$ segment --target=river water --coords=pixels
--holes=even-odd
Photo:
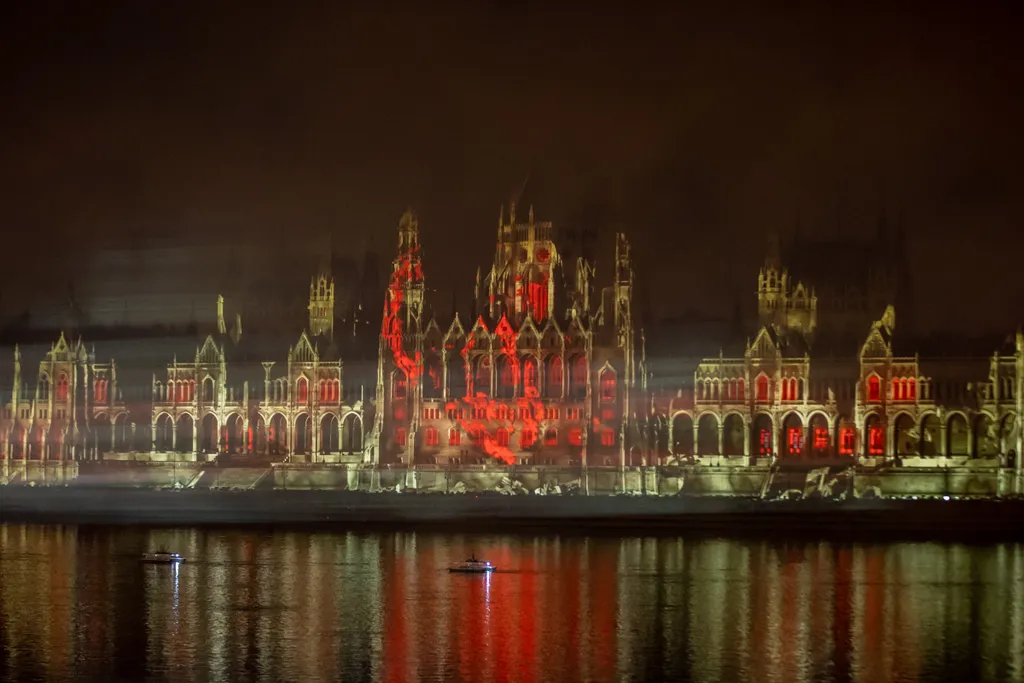
[[[531,535],[482,535],[177,529],[161,530],[0,525],[0,680],[9,681],[649,681],[1001,681],[1024,680],[1024,545],[855,544],[797,541]],[[493,576],[451,575],[445,567],[474,553],[499,565]],[[179,568],[140,565],[138,554],[162,547],[183,553],[190,560]]]

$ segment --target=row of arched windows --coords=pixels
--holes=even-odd
[[[542,396],[552,398],[562,397],[564,393],[563,361],[559,356],[551,355],[544,359],[544,376],[541,384],[537,359],[532,356],[514,357],[498,354],[493,364],[490,355],[480,355],[472,361],[472,373],[467,374],[466,365],[461,355],[456,355],[447,363],[448,397],[460,398],[469,394],[491,396],[493,382],[493,395],[498,398],[505,398]],[[576,356],[569,360],[570,368],[568,390],[571,397],[582,398],[586,396],[589,367],[585,356]],[[441,398],[443,379],[440,359],[434,357],[424,360],[423,397],[428,399]],[[617,395],[615,372],[607,369],[600,374],[598,381],[600,401],[614,401]],[[392,396],[396,399],[407,398],[408,381],[404,371],[397,369],[392,378]]]
[[[531,429],[524,429],[519,432],[519,448],[529,448],[535,445],[538,433]],[[440,433],[436,427],[429,426],[424,429],[424,445],[433,447],[440,446]],[[559,446],[559,430],[551,426],[543,432],[543,445],[550,447]],[[503,427],[497,429],[493,435],[497,446],[506,447],[510,445],[511,431]],[[463,431],[457,427],[450,427],[448,431],[447,442],[449,446],[461,446]],[[613,430],[603,427],[599,432],[601,446],[615,446],[615,434]],[[582,446],[582,428],[574,427],[568,430],[568,445],[573,446]],[[467,431],[467,435],[473,444],[480,444],[484,437],[483,427],[474,427]],[[400,446],[406,446],[408,433],[405,427],[399,427],[396,431],[396,443]]]
[[[55,401],[64,401],[68,399],[69,389],[68,376],[62,373],[58,379],[55,390],[54,397]],[[49,400],[50,384],[49,376],[42,375],[39,380],[38,393],[40,400]]]

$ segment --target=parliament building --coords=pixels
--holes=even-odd
[[[186,331],[109,342],[107,357],[99,357],[85,326],[69,324],[44,341],[5,331],[8,359],[0,368],[0,458],[7,460],[265,461],[392,467],[633,467],[692,464],[733,467],[787,463],[848,463],[913,467],[971,463],[1018,468],[1022,437],[1017,417],[1024,411],[1024,338],[1018,331],[980,351],[918,346],[900,333],[899,316],[911,308],[903,234],[882,222],[870,247],[793,238],[786,246],[773,236],[756,280],[757,322],[746,335],[727,335],[697,358],[673,351],[682,341],[666,338],[648,358],[647,336],[666,335],[636,313],[633,260],[627,235],[616,232],[599,279],[595,259],[565,256],[552,223],[521,215],[514,203],[499,213],[493,262],[477,275],[467,307],[442,316],[429,299],[422,250],[433,242],[410,210],[401,217],[388,281],[378,278],[375,263],[327,258],[310,280],[306,302],[288,330],[281,317],[244,329],[241,307],[229,316],[225,297],[217,297]]]

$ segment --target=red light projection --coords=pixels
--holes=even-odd
[[[471,337],[462,353],[467,374],[467,396],[460,398],[452,397],[446,406],[446,414],[457,416],[461,429],[474,436],[474,441],[485,453],[507,464],[515,464],[514,452],[509,448],[511,434],[520,433],[520,448],[527,448],[533,444],[539,429],[537,416],[543,414],[543,405],[538,399],[538,391],[533,381],[525,382],[518,397],[507,399],[515,405],[511,411],[505,403],[499,403],[491,399],[482,391],[474,392],[474,385],[471,381],[479,378],[469,376],[471,364],[467,357],[474,347],[474,341]],[[499,343],[498,353],[504,357],[499,365],[502,376],[498,380],[514,383],[521,375],[521,363],[517,353],[516,334],[504,315],[494,331]],[[485,421],[494,424],[493,432],[486,427]],[[482,379],[489,382],[490,370]],[[460,406],[466,406],[468,410],[462,410]],[[483,326],[482,318],[477,322]]]
[[[384,319],[382,325],[382,335],[392,354],[395,364],[404,374],[408,381],[410,389],[414,389],[418,380],[418,370],[421,360],[419,351],[415,352],[415,356],[411,357],[406,353],[403,344],[404,339],[403,322],[400,315],[404,301],[406,289],[411,285],[421,282],[423,278],[422,267],[417,257],[418,245],[399,255],[397,266],[391,275]]]

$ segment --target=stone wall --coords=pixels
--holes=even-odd
[[[643,495],[713,497],[759,497],[771,471],[766,467],[711,467],[692,465],[639,468],[591,467],[584,472],[580,467],[468,466],[445,468],[435,466],[373,469],[354,464],[322,464],[280,463],[265,467],[225,467],[207,463],[123,461],[45,462],[0,460],[0,485],[60,486],[65,485],[140,488],[176,488],[383,491],[403,491],[430,494],[477,493],[495,491],[520,494],[573,493],[579,495]],[[989,497],[1019,495],[1024,491],[1024,480],[1012,470],[989,467],[943,467],[920,467],[858,472],[853,476],[853,488],[858,496],[878,494],[884,497]],[[772,489],[803,489],[803,472],[787,472],[775,474]]]

